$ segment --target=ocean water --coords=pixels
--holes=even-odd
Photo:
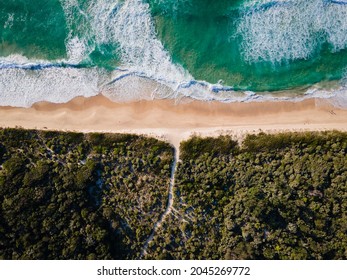
[[[77,96],[92,96],[101,93],[113,100],[120,101],[187,97],[199,100],[218,100],[222,102],[276,100],[290,99],[297,100],[313,96],[329,99],[336,105],[347,108],[347,0],[200,0],[0,0],[0,105],[19,106],[27,107],[38,101],[65,102]]]

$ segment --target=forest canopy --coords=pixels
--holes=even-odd
[[[173,150],[170,145],[152,138],[122,134],[88,134],[14,129],[1,129],[0,137],[0,258],[7,259],[117,259],[138,258],[144,241],[151,232],[153,223],[165,209],[170,176],[170,169],[173,159]]]
[[[126,134],[90,134],[14,129],[0,129],[0,259],[138,259],[142,257],[146,259],[347,259],[347,133],[337,131],[248,135],[241,144],[227,136],[203,138],[195,136],[181,143],[173,190],[174,203],[171,210],[157,230],[144,255],[141,254],[144,244],[153,231],[153,227],[166,210],[172,169],[174,162],[174,149],[170,144],[151,138]]]
[[[176,173],[174,212],[166,221],[152,242],[148,256],[149,259],[163,258],[182,259],[347,259],[347,133],[334,131],[321,133],[316,132],[248,135],[240,146],[228,136],[221,136],[217,138],[207,138],[193,137],[181,144],[181,160]]]

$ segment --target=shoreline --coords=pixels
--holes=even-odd
[[[31,108],[0,107],[0,127],[20,127],[28,129],[41,129],[84,132],[105,132],[142,134],[164,139],[168,141],[177,147],[181,141],[194,134],[198,134],[202,136],[212,136],[227,134],[234,136],[237,140],[241,140],[245,134],[256,133],[261,131],[271,133],[290,131],[312,131],[335,130],[347,131],[347,110],[335,108],[327,102],[313,98],[297,102],[289,101],[267,102],[229,103],[198,101],[182,102],[177,104],[175,100],[162,100],[142,101],[127,103],[116,103],[101,95],[91,97],[78,97],[66,103],[57,104],[46,102],[35,103]]]

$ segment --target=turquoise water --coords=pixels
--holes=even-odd
[[[42,58],[51,60],[63,57],[66,55],[65,39],[68,33],[64,13],[59,1],[40,1],[18,0],[2,0],[0,6],[0,56],[6,56],[19,53],[30,58]]]
[[[117,86],[126,87],[128,77],[157,81],[173,90],[174,94],[156,92],[156,98],[173,98],[181,95],[204,100],[234,101],[240,92],[256,92],[257,99],[264,91],[272,92],[275,99],[278,91],[289,90],[286,97],[291,98],[290,90],[311,88],[318,83],[323,84],[334,80],[334,89],[328,88],[323,91],[331,93],[338,88],[338,94],[342,94],[340,85],[344,86],[347,70],[347,1],[337,0],[280,0],[276,1],[208,0],[65,0],[7,0],[0,3],[0,105],[27,106],[39,100],[63,102],[78,95],[91,96],[102,92],[119,97],[119,93],[115,94]],[[140,86],[127,90],[122,94],[131,94],[130,99],[141,99]]]
[[[313,18],[305,17],[291,18],[292,22],[289,24],[308,25],[297,29],[292,29],[287,26],[280,27],[287,21],[283,20],[268,20],[262,19],[267,17],[280,16],[279,9],[286,12],[295,11],[290,6],[282,8],[278,5],[268,9],[264,8],[257,11],[252,11],[243,5],[245,1],[220,1],[198,0],[184,1],[177,7],[176,1],[159,1],[153,0],[153,12],[159,36],[175,61],[187,68],[193,76],[216,84],[221,79],[226,84],[237,88],[257,91],[286,89],[298,86],[313,84],[323,80],[340,79],[344,73],[344,69],[347,65],[346,34],[342,34],[344,43],[341,49],[334,51],[334,45],[328,41],[326,31],[339,32],[334,30],[334,26],[327,26],[327,30],[315,29],[308,26],[314,22]],[[256,50],[246,48],[244,41],[249,34],[240,33],[240,21],[253,20],[254,24],[250,23],[242,28],[249,28],[258,29],[259,33],[263,32],[264,41],[258,47],[260,58],[251,57],[247,59],[245,55]],[[268,49],[274,49],[274,47],[280,48],[279,54],[272,54],[265,51],[261,53],[261,48]],[[321,14],[312,15],[320,20],[331,15],[323,13],[326,8],[322,7]],[[302,40],[301,44],[295,51],[290,49],[294,40]],[[305,4],[306,1],[289,1],[303,3],[302,8],[296,11],[304,14]],[[298,52],[297,58],[293,59],[288,54]],[[342,7],[346,17],[342,20],[347,21],[346,8]],[[284,36],[292,36],[293,40],[286,40]],[[310,53],[306,54],[313,44],[316,44]],[[302,38],[302,32],[309,32],[309,34]],[[267,33],[275,33],[266,38]],[[282,40],[285,42],[272,42],[275,40]],[[322,1],[311,1],[316,4]],[[168,8],[166,2],[171,2]],[[260,38],[250,38],[256,41]],[[298,16],[294,14],[289,17]]]

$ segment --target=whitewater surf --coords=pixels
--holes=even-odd
[[[77,96],[91,97],[100,93],[115,101],[133,101],[147,99],[181,98],[186,97],[198,100],[216,100],[224,102],[276,100],[299,100],[309,97],[327,98],[340,107],[347,107],[347,1],[312,0],[246,1],[222,0],[218,1],[198,0],[175,1],[171,0],[58,0],[43,1],[13,0],[0,4],[0,106],[30,107],[34,102],[45,101],[60,103],[66,102]]]

